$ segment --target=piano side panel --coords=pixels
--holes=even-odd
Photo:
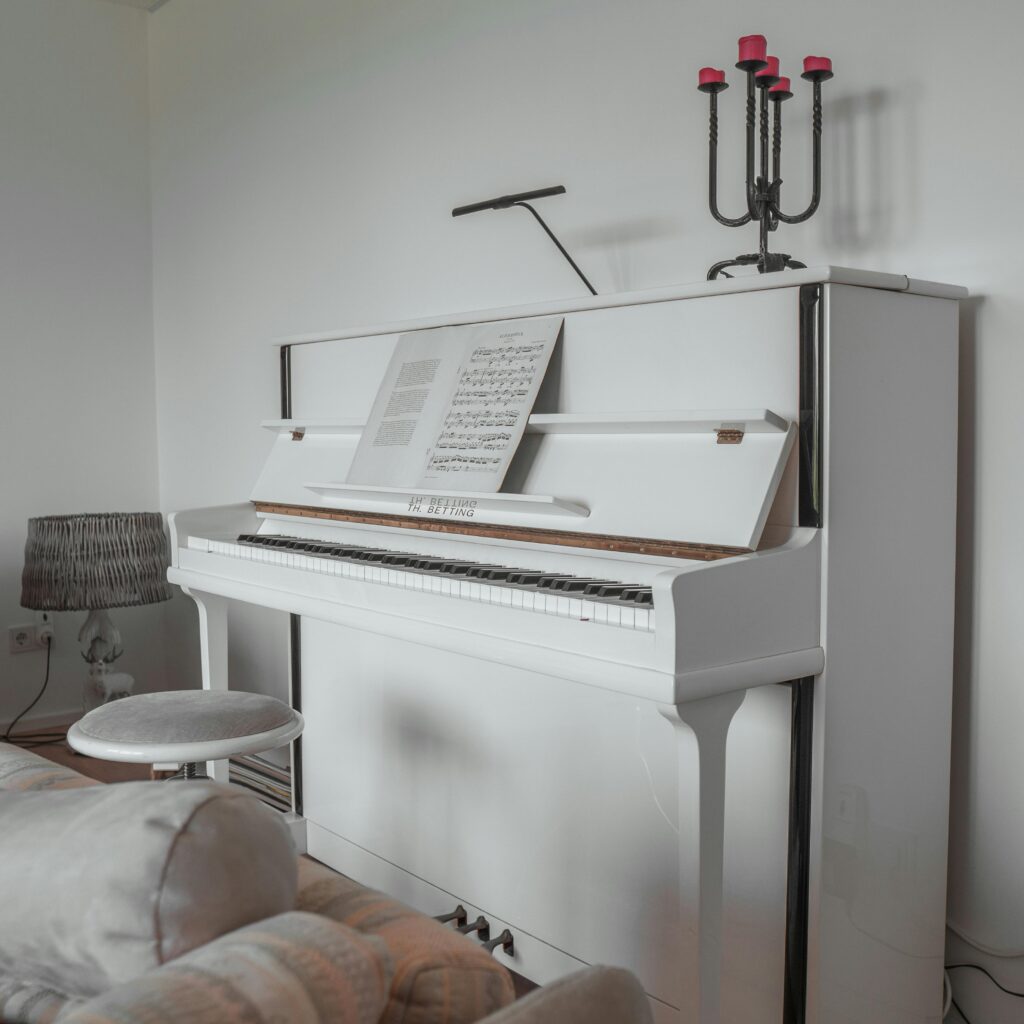
[[[694,921],[680,933],[677,916],[677,756],[673,729],[648,702],[454,654],[448,654],[305,619],[302,637],[305,810],[307,820],[581,961],[622,964],[637,972],[651,995],[675,1006],[686,1005],[679,962],[694,962]],[[730,734],[729,767],[725,1022],[777,1024],[782,1001],[789,689],[770,687],[750,694]],[[419,909],[435,915],[451,908],[425,899]],[[332,865],[359,878],[359,864],[340,860]],[[533,965],[514,964],[529,975]]]
[[[823,1024],[924,1024],[941,1018],[949,791],[957,448],[957,302],[831,284],[827,290],[827,347],[824,642],[827,667],[817,686],[815,787],[821,815],[812,881],[813,935],[818,938],[810,969],[811,1020]]]

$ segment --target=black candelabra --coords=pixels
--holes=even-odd
[[[740,37],[737,68],[747,76],[745,169],[746,213],[734,218],[724,216],[717,206],[718,94],[728,87],[723,70],[708,67],[700,69],[698,89],[710,96],[709,138],[709,206],[714,219],[727,227],[741,227],[753,221],[759,224],[759,251],[715,263],[708,271],[708,280],[714,279],[729,267],[756,266],[760,274],[806,266],[786,254],[769,252],[769,235],[782,223],[795,224],[808,220],[819,207],[821,188],[822,83],[833,77],[830,58],[809,56],[804,59],[802,78],[812,83],[812,194],[808,207],[798,214],[786,214],[781,208],[782,104],[793,96],[789,78],[779,75],[779,58],[767,55],[767,45],[764,35]],[[769,141],[769,103],[772,108],[771,137]]]

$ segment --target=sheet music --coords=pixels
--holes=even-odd
[[[400,336],[348,474],[347,483],[403,487],[421,487],[449,491],[498,492],[522,436],[563,322],[561,317],[443,328]]]

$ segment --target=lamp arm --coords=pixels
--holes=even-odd
[[[593,296],[598,294],[587,278],[568,252],[535,209],[529,203],[519,200],[508,205],[522,207],[528,210],[534,217],[588,289]]]

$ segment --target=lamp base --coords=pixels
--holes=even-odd
[[[109,672],[107,667],[123,653],[121,636],[105,608],[90,611],[79,633],[79,642],[83,645],[82,656],[89,664],[88,676],[83,687],[83,710],[87,712],[112,700],[128,696],[133,692],[134,680],[130,674]]]

